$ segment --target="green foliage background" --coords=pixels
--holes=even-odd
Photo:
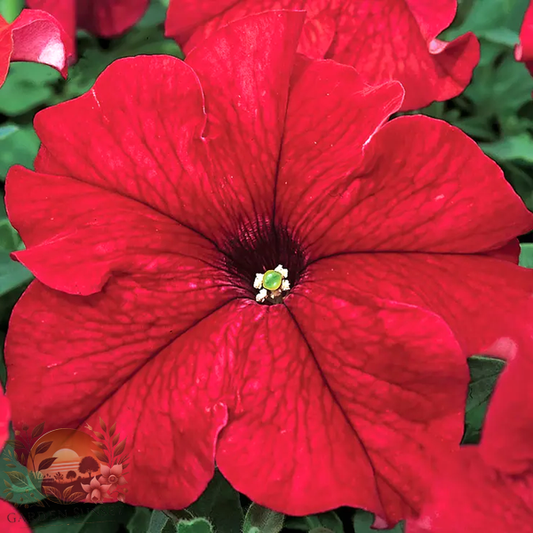
[[[501,165],[506,177],[529,208],[533,210],[533,80],[523,65],[514,61],[513,51],[528,0],[459,0],[458,14],[453,24],[440,38],[450,40],[468,31],[473,31],[480,38],[482,54],[472,82],[463,94],[447,102],[433,104],[419,112],[444,120],[459,127],[477,141],[484,151]],[[300,518],[285,517],[256,505],[234,491],[218,472],[203,496],[188,509],[181,511],[156,511],[133,507],[120,503],[94,506],[85,504],[62,506],[49,503],[43,507],[34,502],[18,507],[36,533],[70,532],[75,533],[114,533],[120,531],[134,533],[268,533],[308,531],[314,533],[370,533],[373,516],[363,511],[345,508],[332,512]],[[39,143],[32,126],[33,117],[39,110],[77,96],[88,90],[100,72],[116,58],[141,54],[167,54],[182,57],[178,45],[163,37],[163,24],[168,0],[152,0],[152,5],[143,20],[123,37],[110,41],[99,40],[86,34],[79,34],[79,62],[70,69],[68,81],[64,81],[57,72],[42,65],[20,63],[12,65],[7,81],[0,91],[0,190],[3,200],[5,176],[10,166],[20,164],[31,168]],[[12,307],[33,276],[23,267],[9,259],[9,253],[24,246],[8,220],[3,201],[0,205],[0,349],[2,345]],[[486,407],[496,381],[504,362],[480,357],[470,359],[471,381],[466,412],[464,443],[478,443]],[[521,265],[533,269],[533,234],[523,236]],[[15,17],[22,4],[17,0],[0,0],[0,13],[9,20]],[[0,461],[0,478],[6,479],[5,461]],[[5,366],[0,364],[0,379],[5,383]],[[392,532],[404,531],[401,523]]]

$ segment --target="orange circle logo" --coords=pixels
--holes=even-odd
[[[48,498],[62,502],[72,503],[86,500],[91,501],[91,485],[102,473],[102,464],[98,459],[92,449],[95,445],[91,436],[84,432],[72,429],[58,429],[49,432],[40,437],[33,445],[28,458],[27,469],[42,474],[42,489]]]

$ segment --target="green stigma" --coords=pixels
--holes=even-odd
[[[269,270],[265,272],[263,277],[262,284],[264,288],[270,291],[274,291],[280,288],[283,280],[283,276],[280,272],[273,270]]]

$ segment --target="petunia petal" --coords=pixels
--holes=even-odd
[[[77,19],[79,27],[88,31],[98,36],[108,38],[115,37],[125,32],[142,18],[149,6],[150,0],[77,0]]]
[[[503,246],[490,251],[485,254],[499,259],[500,259],[509,261],[518,265],[521,252],[520,244],[518,239],[513,239]]]
[[[88,423],[101,418],[117,421],[117,430],[126,441],[126,449],[129,454],[127,503],[161,509],[185,507],[197,499],[213,475],[216,440],[219,432],[227,423],[227,402],[233,401],[233,394],[227,394],[232,381],[231,370],[236,363],[232,347],[243,324],[240,307],[247,304],[235,301],[213,313],[174,341],[147,363],[143,369],[103,402],[95,405],[95,411]]]
[[[36,114],[35,127],[42,144],[34,166],[38,172],[72,177],[79,180],[134,199],[178,220],[185,225],[207,230],[211,227],[219,227],[225,211],[197,201],[210,189],[206,167],[208,160],[202,136],[205,120],[203,95],[197,77],[191,69],[180,60],[167,56],[141,56],[116,61],[102,73],[91,90],[79,98],[47,109]]]
[[[479,452],[486,464],[500,472],[513,476],[519,476],[529,480],[531,489],[529,495],[533,489],[533,449],[531,445],[533,441],[533,390],[530,384],[533,373],[533,359],[530,352],[521,355],[509,362],[508,366],[499,379],[490,403],[484,426]],[[533,517],[533,500],[530,506],[530,512]]]
[[[322,12],[312,18],[307,18],[300,40],[298,48],[298,52],[312,59],[323,59],[334,40],[336,28],[336,23],[333,14],[326,12]]]
[[[276,174],[278,165],[289,90],[289,82],[294,63],[297,44],[304,18],[304,13],[279,11],[252,16],[224,27],[187,56],[186,62],[194,69],[200,80],[205,93],[207,114],[206,138],[213,164],[213,171],[219,178],[219,186],[224,190],[224,208],[233,217],[234,225],[229,234],[235,234],[244,220],[251,221],[271,217]]]
[[[351,293],[341,286],[334,295],[303,281],[285,301],[290,311],[283,306],[251,307],[238,338],[238,348],[228,347],[236,355],[232,378],[239,390],[236,403],[230,410],[229,424],[221,434],[217,452],[217,465],[235,488],[260,504],[284,513],[300,515],[318,512],[344,505],[363,507],[386,517],[392,522],[418,506],[425,490],[424,473],[430,470],[433,457],[445,443],[459,443],[462,432],[462,413],[468,376],[466,364],[454,337],[442,320],[432,314],[416,308]],[[264,456],[277,458],[275,462],[264,462]]]
[[[433,101],[446,100],[461,93],[470,81],[473,69],[479,61],[479,44],[475,36],[469,33],[447,44],[434,38],[451,23],[457,4],[455,0],[446,0],[437,8],[434,3],[418,0],[349,0],[344,2],[337,20],[336,38],[327,56],[339,62],[352,65],[370,83],[382,83],[389,79],[397,79],[405,87],[406,95],[401,110],[422,108]]]
[[[107,482],[107,478],[109,477],[111,470],[109,466],[104,464],[103,463],[100,467],[100,472],[102,476],[102,477],[105,481],[106,484]]]
[[[424,0],[309,0],[242,0],[217,4],[192,0],[172,0],[167,16],[166,34],[175,38],[187,53],[218,29],[226,24],[263,11],[283,8],[306,10],[308,16],[305,30],[301,38],[299,51],[314,58],[326,57],[354,67],[370,84],[382,84],[392,79],[400,81],[407,90],[402,110],[424,107],[435,100],[442,101],[457,95],[464,90],[470,81],[473,69],[479,61],[479,43],[473,34],[468,33],[449,43],[435,39],[453,20],[457,5],[457,0],[444,0],[437,3]]]
[[[187,54],[206,39],[221,28],[228,24],[261,12],[281,10],[305,10],[308,15],[299,41],[298,52],[312,58],[323,59],[334,39],[336,28],[335,12],[328,10],[322,10],[314,6],[310,6],[306,0],[246,0],[225,2],[221,0],[212,3],[208,0],[204,0],[200,6],[198,0],[171,0],[167,14],[165,32],[167,36],[174,38]]]
[[[170,0],[165,25],[165,35],[176,39],[181,46],[188,40],[192,33],[198,25],[204,23],[212,17],[221,13],[236,3],[237,0]]]
[[[92,490],[91,489],[90,484],[83,484],[82,482],[81,486],[84,491],[88,493]]]
[[[423,116],[406,116],[393,120],[378,130],[366,147],[366,165],[354,169],[352,176],[335,178],[333,174],[310,182],[305,190],[294,187],[295,197],[291,196],[292,184],[298,180],[296,176],[285,177],[289,205],[295,206],[290,212],[282,214],[286,223],[294,227],[313,256],[318,257],[349,251],[399,251],[472,253],[492,250],[504,245],[517,236],[533,229],[533,217],[506,181],[500,168],[481,151],[474,142],[459,130],[443,122]],[[321,142],[327,146],[336,139],[332,136]],[[485,191],[483,202],[479,201],[479,190]]]
[[[457,9],[457,0],[442,0],[437,3],[426,0],[405,0],[406,7],[408,8],[418,24],[421,33],[427,39],[433,39],[439,35],[444,29],[450,25],[455,17]]]
[[[41,9],[50,13],[61,22],[63,26],[74,41],[76,34],[76,26],[86,30],[95,35],[106,38],[117,36],[123,33],[141,19],[149,5],[149,0],[27,0],[28,7]]]
[[[512,360],[521,351],[525,356],[533,352],[533,327],[529,317],[533,315],[533,271],[516,266],[510,262],[483,256],[470,256],[435,254],[402,254],[396,253],[364,254],[352,254],[320,260],[311,267],[314,276],[321,280],[321,285],[323,292],[336,291],[338,286],[351,287],[367,294],[397,301],[427,309],[442,317],[451,328],[462,347],[465,355],[484,354]],[[505,291],[500,290],[505,285]]]
[[[295,10],[303,10],[305,6],[305,0],[246,0],[242,1],[234,0],[170,0],[165,26],[165,36],[174,38],[183,49],[186,55],[199,44],[226,25],[244,18],[267,11],[273,11],[286,9]]]
[[[232,486],[258,503],[281,512],[298,515],[317,512],[347,504],[380,509],[371,466],[357,437],[330,393],[316,364],[288,311],[282,306],[270,307],[251,305],[244,309],[233,343],[224,346],[224,352],[236,354],[232,378],[238,390],[235,404],[231,406],[229,423],[221,435],[217,449],[217,464]],[[265,461],[264,457],[273,457],[275,461]]]
[[[24,518],[14,506],[4,500],[0,500],[0,528],[3,533],[31,533],[31,529],[26,522]]]
[[[290,76],[304,14],[279,12],[252,17],[222,30],[213,37],[209,47],[201,47],[189,56],[189,63],[197,69],[205,91],[208,120],[206,125],[203,93],[197,76],[189,66],[177,59],[164,56],[137,57],[116,61],[101,75],[90,92],[77,99],[40,112],[34,124],[43,144],[34,165],[39,172],[72,177],[138,200],[215,240],[223,240],[238,231],[244,220],[271,214],[275,171],[278,161]],[[252,54],[250,46],[257,46]],[[71,148],[65,152],[65,143]]]
[[[533,396],[529,382],[533,367],[532,357],[518,356],[510,362],[498,381],[488,409],[480,445],[464,447],[451,455],[444,455],[441,459],[441,465],[419,519],[408,522],[407,533],[433,532],[438,533],[455,533],[459,524],[462,530],[477,533],[497,533],[508,531],[532,532],[531,518],[533,514],[531,495],[533,491],[533,475],[531,469],[533,456],[531,448],[532,430]]]
[[[72,41],[55,18],[45,11],[25,9],[11,25],[13,44],[13,52],[10,61],[30,61],[48,65],[59,71],[63,77],[67,77],[67,59],[72,50],[73,45]]]
[[[0,87],[4,82],[8,73],[10,61],[13,49],[13,43],[10,25],[0,16]]]
[[[6,396],[0,391],[0,450],[2,449],[5,443],[9,436],[9,428],[11,411],[9,402]]]
[[[218,295],[223,295],[227,283],[220,268],[211,266],[221,261],[222,256],[211,243],[188,228],[140,203],[113,192],[66,177],[38,174],[20,167],[13,167],[8,175],[6,189],[6,202],[10,220],[20,233],[27,247],[24,251],[17,252],[13,255],[34,273],[38,279],[51,287],[68,293],[85,295],[99,292],[112,274],[137,273],[178,277],[174,282],[174,290],[181,290],[175,283],[179,279],[185,292],[202,287],[213,294],[214,285],[219,285]],[[47,195],[42,195],[42,187],[46,187]]]
[[[360,168],[365,146],[376,131],[401,105],[403,90],[399,83],[392,82],[376,87],[367,86],[353,68],[330,61],[311,61],[301,57],[296,63],[293,74],[276,190],[276,212],[284,224],[306,233],[308,225],[321,228],[327,223],[323,218],[330,218],[329,208],[334,205],[341,189]],[[319,206],[325,210],[325,216],[316,210]],[[333,190],[332,185],[337,186],[338,190]],[[317,107],[317,100],[322,103]]]
[[[203,268],[199,274],[187,279],[187,275],[169,274],[154,278],[141,276],[121,276],[110,280],[101,293],[88,297],[70,296],[47,288],[38,282],[33,283],[16,305],[11,318],[5,351],[6,363],[9,368],[8,395],[15,409],[13,420],[15,425],[36,425],[44,421],[63,427],[81,424],[94,408],[121,387],[172,341],[229,300],[213,287],[209,279],[201,279],[207,272]],[[62,390],[62,395],[42,393],[43,378],[49,385],[48,391]],[[37,404],[29,404],[23,399],[35,394],[41,399]]]
[[[73,43],[75,43],[77,26],[76,22],[77,14],[77,0],[26,0],[27,7],[44,11],[50,14],[60,23],[67,34],[71,39]]]
[[[476,447],[470,446],[460,450],[450,457],[443,457],[441,467],[432,489],[432,495],[425,504],[421,516],[416,520],[408,521],[406,533],[454,533],[461,531],[472,533],[497,533],[508,532],[533,533],[533,526],[531,521],[532,513],[530,502],[533,489],[533,476],[523,478],[518,482],[509,477],[503,476],[490,468],[482,461]]]
[[[72,42],[55,19],[47,13],[37,10],[23,10],[19,17],[10,25],[0,16],[0,87],[3,83],[8,73],[10,61],[28,61],[46,64],[55,68],[65,77],[67,73],[67,59],[72,47]]]

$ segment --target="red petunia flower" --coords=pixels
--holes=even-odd
[[[31,533],[31,530],[23,518],[15,508],[7,501],[0,499],[0,530],[4,533]],[[4,447],[9,435],[10,409],[9,402],[0,390],[0,450]]]
[[[148,8],[149,0],[27,0],[27,4],[32,8],[41,9],[50,13],[58,19],[72,39],[75,40],[77,28],[81,28],[95,35],[107,38],[114,37],[123,33],[140,20]]]
[[[462,530],[471,533],[533,532],[533,404],[533,390],[531,386],[533,367],[531,360],[525,357],[519,357],[511,362],[500,378],[488,411],[481,441],[479,446],[467,446],[444,459],[432,492],[432,497],[424,507],[422,517],[408,525],[408,533],[455,533]]]
[[[290,514],[308,514],[344,505],[369,509],[392,522],[419,509],[435,457],[461,440],[468,373],[466,355],[481,353],[503,356],[531,348],[532,272],[487,254],[533,227],[533,218],[505,180],[500,169],[464,134],[446,123],[421,116],[405,116],[382,125],[401,106],[403,91],[398,81],[369,88],[351,67],[328,61],[312,61],[295,53],[305,15],[295,12],[270,12],[237,21],[221,29],[188,55],[186,62],[162,55],[118,60],[105,71],[87,95],[38,113],[34,126],[43,142],[33,172],[14,166],[6,181],[9,217],[28,247],[14,255],[38,277],[15,306],[5,346],[15,426],[46,420],[47,426],[66,427],[112,419],[130,448],[127,503],[158,508],[179,508],[195,501],[213,475],[214,461],[233,486],[260,504]]]
[[[55,19],[47,13],[39,10],[23,10],[19,17],[9,25],[0,15],[0,86],[4,83],[9,69],[9,63],[13,61],[28,61],[46,64],[56,69],[66,78],[67,72],[67,56],[72,44],[69,38]]]
[[[302,9],[307,11],[307,21],[300,40],[299,51],[313,58],[329,58],[355,67],[368,83],[380,84],[392,79],[399,80],[404,86],[406,93],[401,110],[417,109],[433,102],[446,100],[460,94],[470,82],[473,70],[479,60],[479,43],[471,32],[449,43],[436,38],[452,21],[456,12],[457,0],[441,0],[433,2],[421,0],[170,0],[165,32],[183,46],[186,53],[221,26],[248,15],[271,9]]]
[[[523,23],[520,32],[520,43],[515,48],[515,57],[517,61],[524,62],[530,73],[533,75],[533,0],[526,11]]]

